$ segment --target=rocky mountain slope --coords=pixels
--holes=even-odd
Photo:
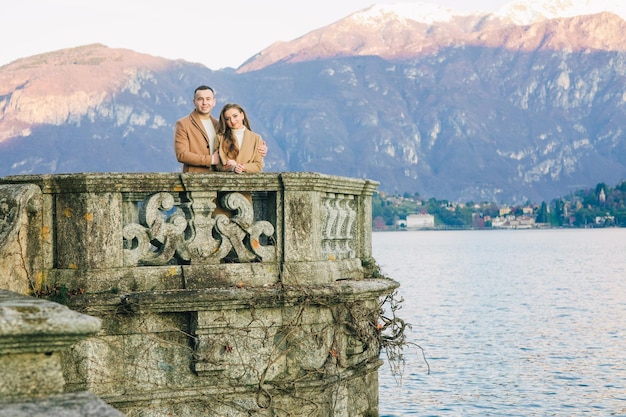
[[[460,15],[434,8],[416,18],[375,6],[286,44],[277,44],[258,54],[237,70],[212,71],[202,66],[93,45],[25,58],[0,68],[0,174],[96,171],[180,171],[172,151],[174,120],[192,111],[191,95],[196,85],[209,84],[217,89],[218,107],[227,102],[240,102],[248,111],[253,127],[270,143],[266,171],[314,171],[379,180],[383,191],[408,192],[452,200],[509,202],[547,200],[599,182],[615,183],[626,176],[626,42],[622,39],[626,26],[618,7],[595,14],[554,17],[559,13],[545,4],[560,5],[559,10],[580,10],[587,0],[526,1],[536,12]]]
[[[193,109],[190,98],[198,80],[213,79],[217,82],[223,78],[200,65],[168,60],[121,49],[113,49],[100,45],[88,45],[83,47],[63,50],[21,59],[0,68],[0,175],[97,171],[171,171],[179,168],[172,151],[174,121]]]

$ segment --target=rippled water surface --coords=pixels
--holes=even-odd
[[[398,315],[413,325],[407,338],[423,348],[430,372],[419,348],[405,348],[406,363],[400,384],[391,373],[387,362],[379,371],[381,416],[626,416],[626,229],[431,231],[401,232],[378,232],[373,234],[373,253],[384,274],[400,282],[399,295],[405,299]]]

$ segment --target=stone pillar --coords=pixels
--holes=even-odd
[[[42,279],[42,240],[49,238],[49,231],[42,228],[41,214],[42,196],[39,187],[30,184],[20,185],[0,185],[0,272],[0,287],[22,294],[28,294]]]
[[[368,181],[365,185],[363,190],[359,211],[360,215],[358,221],[362,227],[361,232],[359,237],[361,258],[363,265],[367,270],[366,275],[370,275],[371,270],[375,265],[375,261],[372,252],[372,196],[378,186],[377,182]]]
[[[96,333],[100,328],[100,319],[77,313],[62,305],[45,300],[21,296],[12,292],[0,290],[0,370],[0,417],[77,417],[81,416],[122,417],[123,415],[89,392],[64,393],[65,382],[60,361],[60,352],[68,348],[74,343]]]
[[[309,177],[295,174],[285,174],[281,176],[284,188],[283,195],[283,209],[284,251],[283,260],[287,263],[296,262],[319,261],[321,257],[320,246],[322,235],[322,221],[321,217],[322,203],[320,199],[320,194],[311,192],[312,185]]]
[[[100,269],[120,267],[123,265],[122,240],[122,202],[120,193],[103,192],[105,193],[72,193],[56,195],[56,239],[57,269]]]

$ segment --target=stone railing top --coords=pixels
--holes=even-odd
[[[122,413],[108,405],[103,401],[93,394],[89,392],[77,392],[75,393],[70,393],[51,395],[45,398],[30,398],[26,400],[7,403],[0,402],[0,417],[125,417]]]
[[[65,350],[78,341],[99,332],[101,324],[98,318],[78,313],[63,305],[42,299],[24,296],[0,289],[0,355],[12,353],[37,353],[59,351]]]
[[[287,172],[283,173],[263,173],[239,175],[227,173],[93,173],[7,176],[0,178],[0,184],[30,183],[38,185],[44,193],[75,192],[101,192],[106,191],[129,192],[150,192],[156,190],[191,191],[199,190],[218,191],[248,191],[252,190],[275,191],[282,189],[305,191],[319,191],[349,194],[359,194],[372,195],[377,189],[379,182],[367,179],[359,179],[307,172]]]

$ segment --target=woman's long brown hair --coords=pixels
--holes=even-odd
[[[242,107],[238,104],[232,103],[228,103],[221,109],[219,120],[219,134],[223,135],[222,148],[227,158],[230,159],[236,159],[238,155],[239,149],[236,139],[232,130],[227,124],[225,118],[225,112],[233,108],[234,108],[241,112],[244,117],[243,124],[247,129],[251,130],[247,115]]]

